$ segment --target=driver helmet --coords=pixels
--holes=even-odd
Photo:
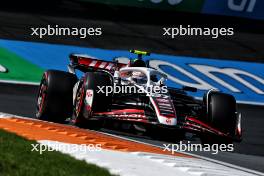
[[[132,59],[134,60],[130,60],[129,66],[132,67],[146,67],[146,63],[141,59]]]

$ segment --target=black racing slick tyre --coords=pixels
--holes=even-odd
[[[72,113],[73,92],[73,88],[78,79],[77,79],[76,75],[67,72],[55,70],[49,70],[45,72],[44,72],[40,85],[38,93],[37,104],[36,117],[41,120],[45,120],[55,122],[63,122],[67,119],[65,118],[71,117]]]
[[[211,124],[216,128],[226,133],[229,133],[230,135],[234,135],[235,131],[236,123],[236,102],[235,98],[231,95],[223,93],[215,92],[216,93],[212,93],[209,97],[209,107],[208,114],[210,121]]]
[[[230,136],[234,136],[236,129],[236,123],[237,119],[236,114],[236,101],[234,97],[232,95],[218,92],[212,92],[208,97],[208,110],[207,114],[209,122],[211,125],[213,127],[224,133],[229,135]],[[203,140],[208,143],[230,143],[232,139],[226,139],[221,137],[203,136]]]
[[[95,112],[102,112],[107,111],[111,103],[112,99],[112,98],[111,94],[107,95],[105,93],[101,92],[98,91],[99,87],[113,86],[113,81],[111,78],[111,76],[104,72],[87,72],[79,84],[74,103],[74,108],[73,117],[75,120],[75,125],[80,126],[78,127],[93,129],[97,129],[101,128],[104,122],[102,119],[95,118],[94,119],[92,114]],[[87,107],[87,106],[91,106],[87,104],[86,99],[87,90],[91,91],[92,89],[93,93],[93,99],[91,107]]]

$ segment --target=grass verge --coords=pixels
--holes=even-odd
[[[35,144],[36,141],[26,139],[16,135],[17,134],[10,133],[0,129],[0,176],[25,176],[23,175],[31,176],[87,176],[110,176],[111,174],[105,169],[92,164],[88,164],[84,161],[77,160],[70,156],[59,152],[54,151],[50,152],[49,151],[45,152],[41,155],[37,152],[32,150],[31,144]]]

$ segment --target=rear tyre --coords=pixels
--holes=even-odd
[[[217,92],[211,92],[209,96],[207,102],[208,100],[208,115],[207,113],[208,118],[208,122],[215,128],[229,135],[229,136],[233,136],[235,135],[236,125],[236,119],[237,121],[236,114],[236,102],[235,98],[231,95],[223,93]],[[201,137],[202,143],[206,143],[211,144],[216,143],[220,144],[221,143],[232,143],[232,140],[224,137],[221,137],[209,135],[201,135]]]
[[[75,119],[75,125],[76,125],[83,128],[96,129],[94,130],[100,129],[103,125],[105,120],[101,119],[97,119],[93,118],[92,113],[95,112],[103,112],[108,110],[112,100],[112,93],[107,96],[105,93],[101,93],[103,92],[98,93],[98,86],[113,86],[113,82],[111,78],[107,73],[103,72],[87,72],[82,80],[80,81],[75,100],[74,104],[73,119]],[[92,90],[93,92],[93,98],[91,107],[86,101],[86,98],[87,90]]]
[[[72,112],[72,101],[73,88],[76,82],[77,82],[77,78],[76,75],[67,72],[55,70],[47,70],[43,75],[40,85],[38,94],[37,105],[36,116],[38,119],[50,121],[55,122],[64,122],[67,118],[71,116]]]

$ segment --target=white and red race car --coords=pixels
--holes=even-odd
[[[182,89],[170,88],[166,86],[166,75],[152,68],[149,68],[147,63],[143,61],[142,56],[150,53],[136,50],[131,50],[131,52],[137,54],[138,58],[134,59],[130,59],[129,63],[121,63],[123,59],[116,59],[112,62],[100,60],[83,55],[74,54],[70,55],[69,72],[54,70],[47,70],[43,75],[38,94],[36,118],[43,120],[58,122],[63,122],[69,118],[71,122],[79,126],[96,129],[101,128],[105,121],[113,121],[128,122],[139,129],[159,131],[159,129],[169,129],[176,132],[171,135],[177,135],[187,131],[200,135],[203,143],[224,143],[241,140],[241,114],[237,113],[235,98],[231,95],[212,90],[208,91],[204,96],[202,101],[187,95],[187,91],[196,91],[196,88],[188,87],[183,87]],[[82,78],[78,79],[75,73],[76,69],[83,72]]]

